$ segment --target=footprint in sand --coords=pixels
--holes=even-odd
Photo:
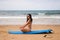
[[[50,35],[45,35],[42,37],[51,38],[53,37]]]

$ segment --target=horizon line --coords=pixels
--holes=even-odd
[[[49,9],[52,10],[56,10],[58,9]],[[60,10],[59,8],[58,11],[59,10]],[[35,8],[35,10],[36,10],[36,9]],[[38,8],[38,10],[39,10],[39,9]],[[42,8],[42,10],[43,10],[43,9]],[[45,9],[44,8],[44,10],[45,10]],[[46,10],[47,10],[47,9],[46,8]]]

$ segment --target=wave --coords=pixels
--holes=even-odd
[[[17,10],[13,11],[15,10],[8,11],[4,10],[6,11],[1,11],[0,9],[0,16],[23,16],[29,14],[33,14],[31,15],[35,17],[36,16],[60,16],[60,10],[31,10],[29,11],[30,10],[27,11],[25,10],[22,11],[20,10],[21,11]]]

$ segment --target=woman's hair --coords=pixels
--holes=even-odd
[[[31,14],[27,14],[30,18],[30,22],[32,22],[32,15]],[[27,16],[27,22],[29,20]]]

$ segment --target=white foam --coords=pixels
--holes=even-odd
[[[21,18],[23,19],[19,18],[0,18],[0,25],[18,25],[25,24],[26,20],[26,18]],[[38,24],[51,25],[60,25],[60,18],[36,18],[38,19],[33,19],[33,24]]]
[[[38,24],[51,25],[60,25],[60,17],[58,16],[32,16],[33,20],[33,24]],[[1,15],[0,20],[0,25],[18,25],[25,24],[26,20],[26,16],[6,16],[2,17]]]
[[[32,16],[32,18],[37,18],[35,19],[40,18],[60,18],[60,16],[42,16],[36,15],[38,16]],[[22,19],[27,17],[25,16],[0,16],[0,18],[22,18]]]

